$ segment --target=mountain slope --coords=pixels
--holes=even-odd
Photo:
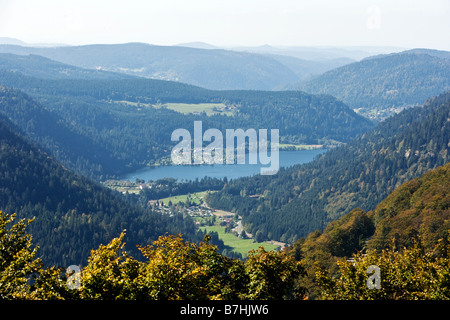
[[[395,54],[376,56],[329,71],[303,85],[301,89],[311,93],[319,93],[332,95],[343,101],[353,108],[358,109],[360,113],[375,119],[383,119],[406,107],[421,105],[429,97],[437,95],[450,89],[450,59],[448,59],[448,52],[441,52],[432,50],[418,49]]]
[[[168,46],[157,46],[140,43],[129,43],[125,44],[103,45],[90,45],[69,47],[38,48],[9,45],[0,45],[0,52],[24,55],[33,54],[45,57],[64,63],[88,69],[99,69],[156,79],[179,81],[211,89],[252,89],[269,90],[281,87],[298,80],[297,76],[287,67],[274,59],[262,55],[224,50],[215,50]]]
[[[324,230],[310,233],[307,237],[299,239],[289,250],[298,260],[302,260],[308,271],[308,281],[304,282],[308,288],[310,295],[315,296],[319,293],[317,288],[311,284],[315,282],[314,266],[320,265],[334,275],[339,274],[336,261],[348,259],[361,250],[366,255],[370,250],[375,249],[379,252],[390,247],[394,243],[396,252],[405,248],[410,248],[420,240],[422,252],[431,252],[441,239],[445,244],[449,236],[450,224],[450,162],[401,185],[391,193],[371,211],[367,212],[360,209],[354,209],[340,218],[328,224]]]
[[[380,250],[389,247],[394,239],[397,247],[410,246],[420,237],[423,246],[428,249],[437,244],[439,239],[447,239],[450,228],[450,163],[424,173],[419,177],[406,182],[396,189],[385,199],[377,205],[375,209],[366,213],[360,209],[354,209],[345,215],[327,225],[323,232],[313,232],[296,244],[301,246],[302,255],[308,259],[313,258],[311,253],[315,251],[315,256],[320,251],[326,252],[335,257],[349,257],[357,251],[364,249],[376,249]]]
[[[86,174],[92,170],[96,173],[111,172],[121,167],[125,167],[127,163],[118,159],[111,152],[104,144],[97,141],[84,133],[68,119],[64,118],[41,105],[22,92],[17,90],[13,90],[0,86],[0,113],[6,116],[31,139],[48,153],[53,154],[56,158],[67,166],[72,167],[77,163],[78,171]]]
[[[108,242],[119,234],[123,229],[127,229],[127,240],[132,250],[135,244],[147,243],[166,233],[183,233],[189,238],[196,239],[194,223],[179,216],[161,215],[125,202],[122,196],[66,169],[49,156],[29,143],[8,120],[0,115],[0,211],[17,214],[19,218],[35,218],[35,222],[31,224],[29,232],[33,235],[33,242],[40,246],[39,253],[45,263],[66,266],[73,264],[85,264],[91,249]],[[23,99],[20,95],[9,95],[10,100]]]
[[[450,163],[425,173],[420,177],[407,182],[395,190],[372,211],[367,214],[374,221],[375,231],[367,243],[367,248],[380,249],[387,247],[390,243],[391,239],[395,238],[398,247],[411,245],[419,236],[425,247],[430,248],[437,243],[439,239],[445,239],[449,236],[450,224]]]
[[[209,195],[207,203],[213,207],[237,212],[244,217],[243,221],[247,231],[253,234],[260,232],[262,238],[274,239],[293,243],[295,239],[315,230],[324,228],[329,222],[338,218],[356,207],[366,210],[371,210],[392,191],[402,183],[418,176],[429,170],[446,163],[450,160],[450,92],[429,100],[423,107],[407,110],[381,123],[373,130],[341,147],[329,151],[312,163],[283,170],[273,177],[260,176],[235,180],[224,187],[223,191]],[[260,195],[259,199],[251,198],[247,195]]]

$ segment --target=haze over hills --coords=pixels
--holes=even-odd
[[[318,61],[324,62],[328,60],[347,59],[354,61],[358,61],[370,56],[381,54],[385,54],[407,50],[407,48],[393,47],[374,47],[368,46],[354,47],[356,46],[348,47],[336,47],[318,46],[314,47],[310,46],[284,46],[276,47],[267,45],[256,47],[231,47],[232,50],[250,52],[262,54],[268,54],[288,56],[298,58],[303,60]]]
[[[298,77],[297,82],[303,82],[309,80],[313,77],[335,68],[354,62],[364,57],[370,56],[371,53],[364,51],[357,51],[334,48],[293,47],[280,48],[266,45],[258,47],[232,47],[222,48],[229,50],[263,55],[276,60],[291,69]],[[179,46],[202,49],[222,49],[206,43],[200,42],[191,42],[177,45]],[[381,52],[390,52],[395,49],[391,47],[389,51],[381,50]],[[277,89],[285,89],[281,87]]]
[[[25,75],[38,78],[49,79],[126,79],[137,78],[134,76],[127,75],[123,73],[117,73],[94,69],[85,69],[58,62],[36,55],[30,55],[22,56],[11,54],[2,54],[0,56],[0,70],[7,70],[13,72],[18,72]]]
[[[171,80],[188,83],[210,89],[236,89],[279,90],[288,87],[292,84],[306,81],[319,74],[369,56],[376,53],[388,53],[399,48],[331,48],[293,47],[281,48],[268,46],[254,47],[221,48],[205,43],[196,42],[180,44],[175,46],[159,46],[140,43],[134,43],[103,45],[67,46],[32,46],[15,39],[6,39],[3,46],[0,40],[0,52],[24,55],[32,54],[46,57],[59,62],[88,69],[99,69],[131,75],[156,79]]]
[[[170,80],[187,83],[211,89],[257,89],[270,90],[277,87],[282,87],[297,80],[297,76],[287,67],[275,60],[261,55],[223,50],[209,50],[183,47],[157,46],[140,43],[127,43],[129,44],[105,45],[91,45],[67,47],[38,48],[4,45],[0,46],[0,52],[19,54],[36,54],[64,63],[88,69],[99,69],[155,79]]]
[[[46,47],[63,46],[67,46],[67,44],[59,43],[28,43],[16,38],[6,37],[0,37],[0,44],[5,45],[15,45],[33,47]]]
[[[192,48],[203,49],[225,49],[203,42],[187,42],[189,43],[184,43],[176,44],[175,46]]]
[[[15,45],[27,46],[28,44],[18,39],[7,37],[0,37],[0,44]]]

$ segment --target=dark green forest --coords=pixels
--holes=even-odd
[[[124,199],[121,194],[103,187],[99,184],[76,174],[62,166],[50,156],[34,146],[25,138],[17,134],[18,129],[5,118],[0,117],[0,210],[17,214],[18,218],[35,219],[28,231],[33,235],[34,243],[40,246],[39,256],[45,263],[66,266],[73,264],[85,264],[92,249],[106,243],[126,229],[127,233],[126,241],[130,244],[132,253],[136,244],[149,244],[165,233],[174,234],[183,233],[188,240],[200,241],[204,235],[197,233],[193,221],[180,215],[162,215],[144,207],[132,204]],[[22,96],[13,96],[18,100]]]
[[[128,79],[137,78],[134,76],[94,69],[85,69],[62,63],[37,55],[32,54],[25,56],[21,56],[8,53],[2,53],[0,56],[0,69],[14,71],[26,75],[38,78],[49,79]]]
[[[221,191],[208,196],[207,203],[213,207],[235,212],[244,217],[243,222],[247,231],[254,234],[259,234],[258,239],[274,239],[290,243],[313,231],[322,229],[330,222],[357,207],[367,210],[371,210],[399,185],[449,161],[450,122],[448,120],[450,113],[450,91],[427,101],[424,106],[407,110],[382,122],[373,130],[341,147],[330,150],[311,163],[280,170],[277,175],[269,177],[259,176],[238,179],[227,183]],[[259,195],[259,197],[248,197],[251,195]]]

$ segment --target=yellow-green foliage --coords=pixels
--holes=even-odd
[[[30,297],[28,290],[28,285],[27,281],[29,277],[40,269],[42,263],[40,259],[36,259],[36,248],[32,248],[32,237],[25,233],[25,227],[33,220],[27,220],[23,219],[14,224],[15,215],[8,215],[0,211],[0,299],[25,299]]]
[[[424,174],[419,178],[411,180],[398,188],[376,207],[374,211],[369,213],[375,223],[376,227],[373,237],[368,242],[368,247],[378,249],[386,247],[392,238],[395,238],[398,246],[407,245],[419,236],[426,247],[431,247],[440,239],[446,237],[450,228],[450,162],[444,166],[439,167]]]
[[[403,248],[399,250],[393,245],[388,249],[384,249],[380,254],[373,250],[364,255],[358,252],[353,261],[342,260],[338,262],[340,276],[336,279],[323,269],[319,269],[316,273],[316,280],[320,287],[320,298],[325,299],[351,300],[372,299],[395,299],[408,300],[427,299],[446,300],[450,299],[450,245],[440,240],[431,250],[427,250],[418,242],[410,248]],[[380,270],[380,289],[368,289],[367,280],[370,275],[366,271],[370,265],[378,266]]]
[[[355,209],[338,219],[330,223],[323,232],[319,231],[311,233],[305,238],[298,241],[292,248],[292,252],[296,259],[303,262],[307,271],[307,277],[301,279],[301,285],[307,287],[310,298],[317,298],[321,291],[317,285],[318,279],[322,279],[321,286],[327,288],[328,293],[322,294],[322,298],[332,298],[345,293],[332,293],[332,288],[329,284],[330,279],[350,270],[355,272],[346,261],[356,254],[359,260],[363,253],[372,252],[367,256],[374,257],[392,244],[399,248],[409,248],[420,242],[423,247],[422,251],[427,255],[438,250],[434,247],[449,237],[450,225],[450,163],[427,172],[418,178],[403,184],[395,190],[372,211],[367,213],[360,209]],[[408,277],[409,272],[398,264],[387,267],[388,262],[383,260],[386,264],[385,271],[390,270],[399,277]],[[346,298],[369,298],[373,296],[360,296],[356,290],[353,297],[349,294],[354,288],[345,287]],[[414,295],[406,295],[399,286],[397,296],[392,293],[391,297],[401,296],[412,299]],[[432,263],[428,263],[421,266],[431,273],[436,272]],[[450,283],[435,279],[443,287],[439,290],[448,290]],[[450,272],[450,267],[446,259],[446,264],[439,266],[446,272]],[[396,260],[403,259],[402,253],[395,253]],[[325,269],[330,278],[323,277]],[[425,275],[425,270],[421,273],[416,269],[417,274]],[[368,277],[360,275],[359,281]],[[335,289],[345,290],[333,284]],[[415,294],[414,298],[421,298],[420,294]],[[422,298],[434,298],[430,294]],[[378,294],[376,298],[383,297]],[[350,282],[345,285],[350,287]]]
[[[64,274],[64,269],[52,267],[44,269],[40,260],[35,258],[37,248],[31,249],[31,236],[26,234],[24,230],[29,221],[21,221],[7,229],[15,217],[0,213],[0,299],[74,299],[97,300],[138,300],[142,299],[155,300],[204,299],[278,299],[299,297],[303,289],[295,287],[295,282],[304,273],[301,264],[285,252],[269,252],[261,248],[257,251],[250,252],[248,261],[231,259],[218,253],[217,248],[209,243],[210,236],[206,235],[204,241],[198,244],[184,241],[180,235],[161,236],[151,245],[140,247],[145,261],[136,260],[125,252],[124,231],[119,237],[91,252],[88,263],[81,271],[79,285],[73,289],[68,286],[72,274]],[[30,283],[32,275],[35,281]]]

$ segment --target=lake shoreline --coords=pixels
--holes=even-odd
[[[286,151],[290,151],[313,150],[328,150],[329,148],[322,144],[312,145],[303,144],[299,145],[295,144],[279,143],[279,152]],[[147,168],[154,168],[164,166],[168,166],[175,165],[171,161],[169,157],[165,158],[164,157],[158,160],[158,162],[145,165],[139,168],[136,168],[136,170],[139,170]],[[193,164],[185,164],[185,166],[202,165],[207,165],[207,163],[203,163],[197,164],[191,163]],[[246,150],[245,154],[248,155],[248,150]],[[178,165],[184,165],[183,163]]]
[[[268,166],[266,165],[244,163],[246,164],[202,164],[180,165],[168,165],[146,166],[128,173],[121,174],[120,180],[124,180],[133,181],[137,179],[141,179],[155,181],[162,178],[174,178],[181,181],[184,180],[186,181],[204,178],[204,177],[233,179],[241,177],[250,176],[260,173],[260,168]],[[279,167],[289,167],[297,164],[301,164],[313,161],[315,157],[329,150],[321,147],[321,149],[299,150],[287,150],[279,151]]]

